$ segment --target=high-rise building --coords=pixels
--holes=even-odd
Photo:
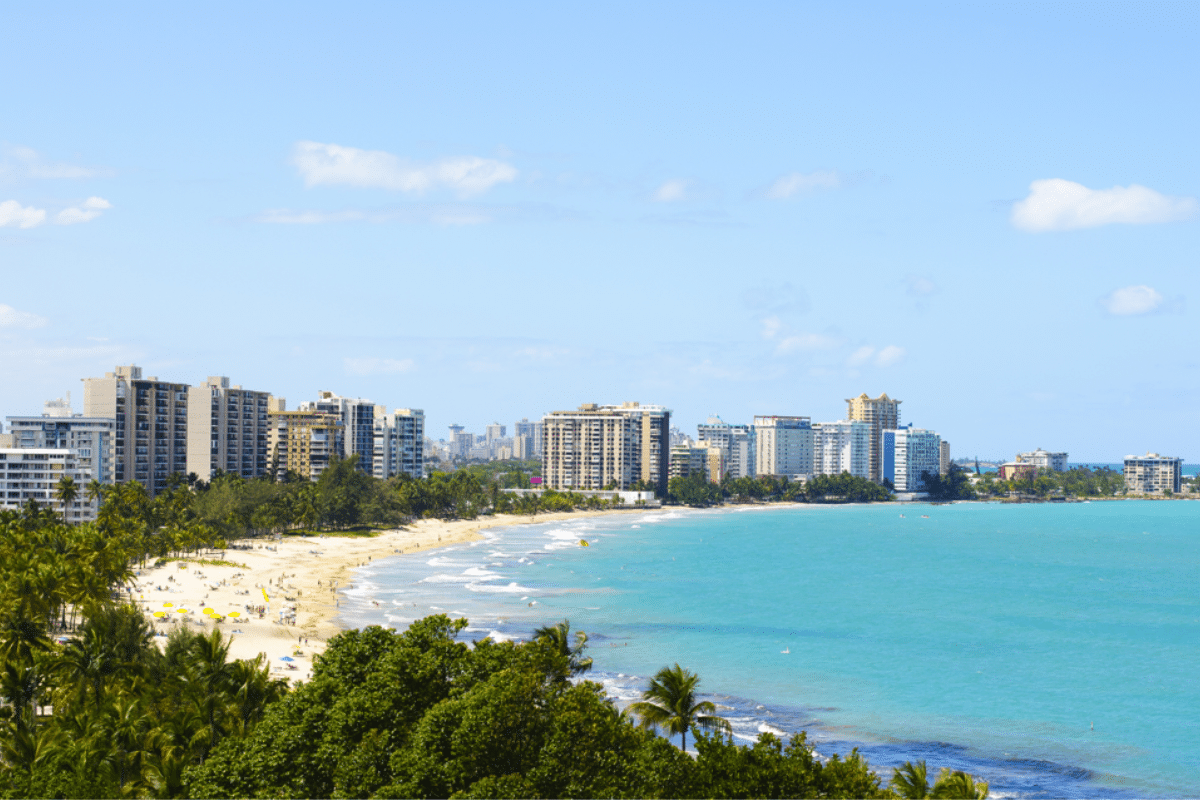
[[[756,440],[754,427],[747,425],[736,425],[724,422],[717,415],[708,418],[705,424],[698,425],[698,442],[718,447],[723,451],[727,473],[733,478],[755,477],[756,473]]]
[[[529,459],[534,458],[533,443],[533,437],[529,435],[518,435],[513,437],[512,451],[514,459]]]
[[[529,436],[531,439],[531,448],[530,455],[522,456],[525,458],[533,458],[541,455],[542,449],[542,438],[543,424],[541,421],[531,422],[525,417],[521,421],[514,423],[514,438],[522,436]],[[516,452],[517,446],[514,440],[514,455]]]
[[[719,483],[728,471],[725,450],[718,445],[701,443],[692,445],[684,444],[671,446],[670,453],[669,478],[679,477],[686,478],[693,474],[703,474],[710,482]]]
[[[813,424],[813,475],[838,475],[844,472],[856,477],[867,478],[869,469],[869,429],[865,423],[857,421],[839,421]]]
[[[584,404],[576,411],[554,411],[543,418],[543,477],[548,488],[563,490],[567,489],[598,490],[614,486],[620,490],[627,490],[636,482],[655,485],[660,493],[666,492],[670,456],[669,443],[670,411],[662,406],[625,403],[621,405]]]
[[[868,468],[868,477],[877,483],[883,480],[881,453],[882,431],[889,429],[896,429],[900,427],[899,405],[903,401],[890,399],[885,393],[877,398],[869,398],[865,392],[857,397],[845,400],[848,404],[847,420],[865,422],[869,428],[869,442],[870,452]]]
[[[1039,448],[1034,451],[1017,454],[1016,458],[1017,462],[1034,464],[1039,469],[1044,469],[1061,472],[1067,471],[1068,465],[1068,452],[1048,452]]]
[[[951,461],[950,444],[947,440],[942,440],[940,444],[939,465],[939,474],[944,477],[949,474]]]
[[[932,431],[914,428],[910,426],[883,430],[881,440],[882,479],[890,480],[896,492],[919,492],[925,490],[924,474],[938,475],[940,458],[940,436]]]
[[[813,468],[813,432],[810,418],[806,416],[763,416],[754,416],[754,434],[756,438],[756,470],[758,475],[766,475],[794,477],[811,475]]]
[[[48,506],[70,523],[76,524],[93,520],[96,515],[96,503],[87,496],[86,484],[91,478],[90,472],[80,469],[75,450],[60,448],[0,448],[0,510],[16,510],[31,500],[42,506]],[[65,477],[71,478],[76,485],[77,495],[71,503],[65,505],[58,497],[59,481]]]
[[[218,470],[247,479],[252,479],[267,474],[269,469],[268,446],[268,409],[269,393],[245,390],[240,386],[231,386],[229,377],[211,376],[202,384],[190,387],[188,394],[188,428],[187,471],[208,482]]]
[[[383,406],[376,406],[374,458],[374,475],[378,478],[385,479],[402,474],[415,478],[423,477],[424,472],[424,412],[419,409],[397,409],[389,415]]]
[[[497,422],[495,422],[486,426],[485,431],[486,442],[490,443],[494,440],[501,439],[506,437],[506,426],[502,425]]]
[[[45,402],[42,416],[8,416],[12,448],[67,449],[75,451],[77,467],[87,478],[109,484],[114,482],[113,445],[115,426],[115,418],[92,418],[72,413],[69,392],[66,398]]]
[[[188,443],[188,384],[160,381],[155,377],[143,378],[140,366],[117,366],[103,378],[84,378],[84,417],[113,419],[113,482],[133,480],[141,482],[151,498],[166,490],[169,476],[175,473],[186,474]]]
[[[344,424],[341,414],[302,410],[286,411],[285,399],[272,397],[268,405],[268,447],[271,467],[277,480],[284,480],[289,471],[315,482],[332,460],[341,457],[344,450],[343,430]]]
[[[358,457],[356,468],[367,475],[374,475],[375,425],[375,404],[368,400],[342,397],[329,391],[320,391],[318,401],[301,403],[298,409],[305,411],[340,415],[343,423],[343,448],[340,454],[342,458]]]
[[[1160,494],[1167,491],[1178,493],[1182,485],[1182,458],[1168,457],[1148,452],[1143,456],[1126,456],[1124,460],[1124,475],[1126,491],[1145,494]]]

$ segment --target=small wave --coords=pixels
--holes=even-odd
[[[500,586],[489,584],[482,584],[470,583],[466,584],[465,588],[473,592],[496,593],[535,593],[535,590],[522,586],[515,582],[511,582],[505,586]]]

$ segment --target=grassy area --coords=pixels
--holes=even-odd
[[[230,567],[235,567],[245,569],[249,569],[248,565],[242,563],[220,559],[198,558],[163,558],[156,561],[156,567],[173,562],[190,563],[207,566]]]
[[[319,536],[353,538],[370,538],[379,536],[383,532],[394,528],[365,525],[361,525],[343,530],[323,530],[319,531],[301,530],[289,530],[282,535],[286,538],[293,537],[310,537]]]

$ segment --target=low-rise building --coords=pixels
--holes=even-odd
[[[1035,464],[1031,462],[1014,461],[1001,464],[998,468],[998,473],[1001,480],[1026,480],[1035,477],[1039,467]]]
[[[1015,461],[1033,464],[1036,468],[1062,472],[1067,470],[1068,452],[1049,452],[1039,448],[1034,451],[1017,454]]]
[[[1177,493],[1181,490],[1183,458],[1168,457],[1149,452],[1143,456],[1126,456],[1124,460],[1124,471],[1125,487],[1128,492],[1143,494],[1161,494],[1168,491]]]

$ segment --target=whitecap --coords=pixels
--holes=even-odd
[[[505,586],[499,586],[491,584],[481,584],[469,583],[464,587],[473,592],[498,593],[531,593],[535,591],[531,588],[522,586],[515,582],[511,582]]]

